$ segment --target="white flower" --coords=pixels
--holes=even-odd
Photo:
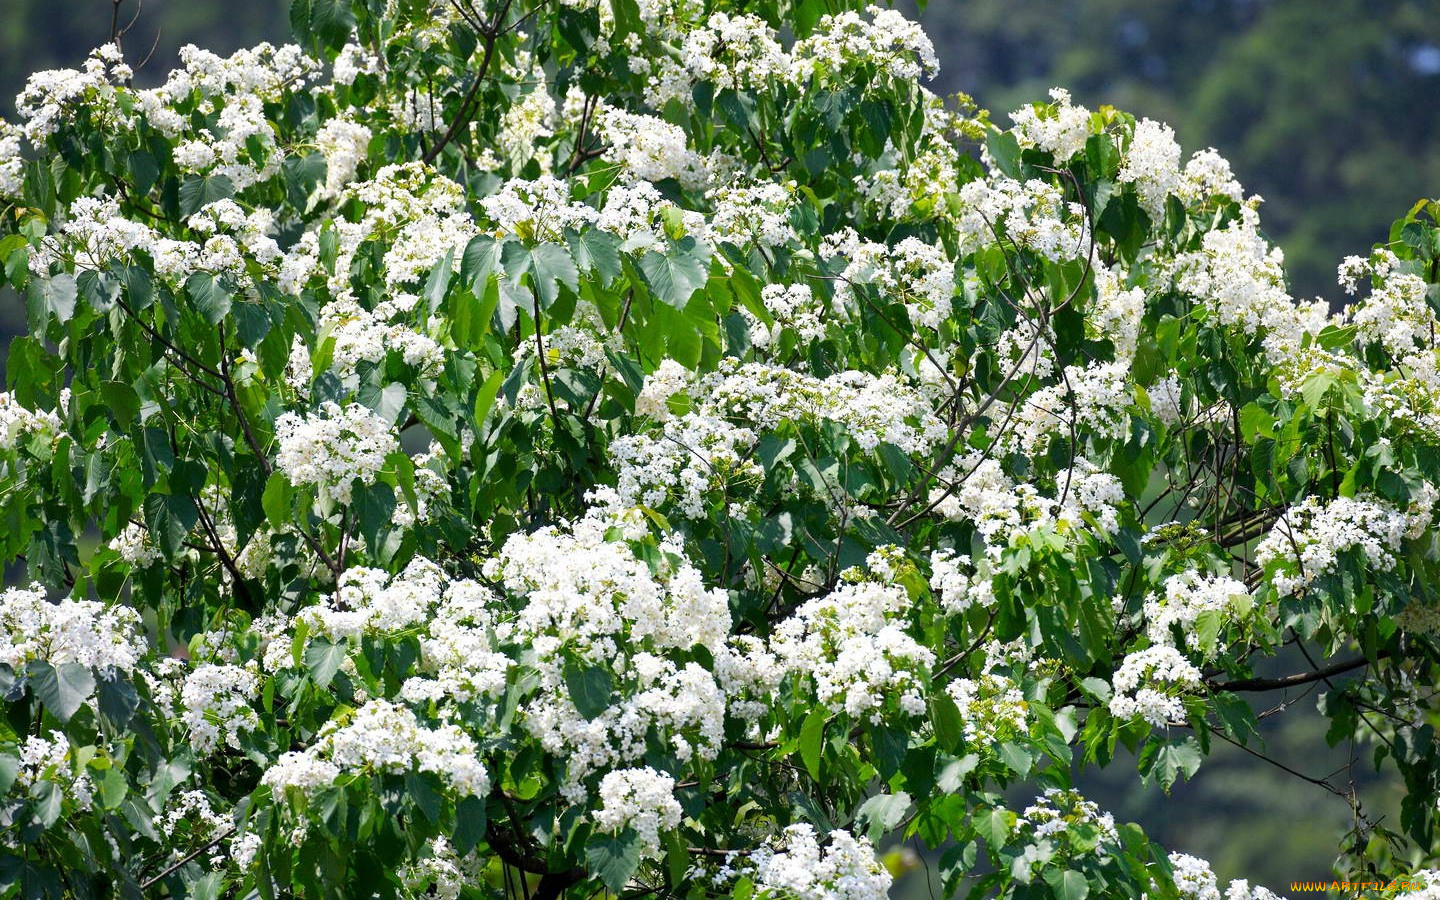
[[[130,523],[108,545],[110,549],[115,551],[126,563],[141,569],[148,567],[161,559],[160,551],[150,542],[148,530],[142,524]]]
[[[682,816],[682,809],[674,797],[675,782],[672,777],[648,767],[616,770],[606,774],[598,788],[602,807],[592,815],[598,829],[614,833],[629,826],[638,834],[642,849],[641,853],[644,858],[659,858],[662,854],[660,831],[677,828]]]
[[[55,666],[73,662],[92,668],[114,668],[130,673],[146,651],[139,614],[126,606],[107,606],[97,601],[64,599],[52,603],[47,600],[43,589],[37,584],[28,589],[10,588],[0,594],[0,661],[18,670],[31,660],[41,660]]]
[[[878,858],[868,838],[855,836],[843,830],[833,830],[828,836],[828,845],[822,847],[811,825],[797,824],[785,829],[776,848],[761,847],[737,868],[740,874],[748,874],[754,881],[757,896],[761,898],[791,898],[795,900],[886,900],[892,883],[892,876]]]
[[[1200,688],[1201,674],[1178,650],[1170,646],[1156,646],[1126,655],[1112,679],[1113,695],[1109,704],[1110,712],[1119,719],[1141,718],[1158,728],[1184,719],[1185,711],[1177,693]]]
[[[1192,649],[1200,649],[1200,635],[1194,626],[1201,615],[1211,611],[1228,617],[1233,612],[1248,611],[1251,601],[1249,591],[1243,583],[1229,577],[1204,574],[1196,570],[1190,570],[1165,579],[1163,595],[1152,595],[1145,601],[1144,610],[1148,638],[1155,645],[1173,645],[1175,628],[1185,635],[1186,645]]]
[[[276,456],[276,466],[296,486],[315,485],[342,504],[350,504],[354,481],[372,485],[385,464],[386,457],[400,448],[391,424],[359,404],[352,404],[343,409],[333,402],[326,401],[315,414],[300,415],[286,412],[277,419],[275,427],[279,450]]]
[[[181,692],[182,720],[188,729],[191,742],[202,755],[214,752],[222,742],[234,749],[240,749],[239,739],[242,734],[257,729],[260,725],[259,717],[251,705],[259,690],[259,681],[252,672],[237,665],[225,664],[203,664],[187,675]]]
[[[1084,107],[1072,105],[1070,92],[1058,87],[1050,90],[1053,107],[1037,104],[1021,108],[1011,113],[1015,136],[1023,147],[1035,146],[1053,154],[1056,164],[1063,164],[1076,154],[1082,152],[1091,133],[1091,111]]]
[[[1369,565],[1382,572],[1394,569],[1399,551],[1411,524],[1406,513],[1378,499],[1369,497],[1339,497],[1327,504],[1312,495],[1290,508],[1254,550],[1257,564],[1272,570],[1271,582],[1280,596],[1295,594],[1335,568],[1340,552],[1357,547]]]

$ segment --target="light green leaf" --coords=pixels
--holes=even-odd
[[[62,723],[66,723],[93,693],[95,686],[94,674],[89,667],[73,662],[66,662],[55,668],[45,661],[31,662],[27,670],[30,683],[35,695],[52,715]]]

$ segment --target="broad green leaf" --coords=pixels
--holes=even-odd
[[[305,650],[303,657],[305,666],[309,669],[313,681],[322,688],[328,687],[347,655],[347,648],[345,639],[334,643],[323,637],[316,637]]]
[[[1046,880],[1050,885],[1057,900],[1085,900],[1089,893],[1089,883],[1084,875],[1074,869],[1052,869],[1047,872]]]
[[[36,696],[50,713],[62,723],[68,722],[76,712],[93,694],[96,683],[91,668],[74,662],[65,662],[56,667],[42,661],[30,662],[27,669],[30,685]]]
[[[594,719],[609,708],[613,687],[611,675],[607,670],[596,665],[590,665],[571,660],[566,662],[563,673],[572,701],[580,713],[588,720]]]
[[[599,834],[591,837],[585,848],[587,866],[611,892],[619,894],[630,881],[640,863],[642,849],[639,837],[632,829],[627,828],[617,835]]]
[[[180,554],[186,539],[198,522],[198,511],[191,497],[184,495],[153,493],[145,498],[143,505],[145,522],[151,538],[166,557],[173,558]]]
[[[186,292],[197,310],[211,325],[218,325],[229,314],[231,306],[231,294],[216,277],[208,273],[198,272],[191,275],[185,282]]]
[[[695,243],[693,238],[688,237],[679,242],[672,242],[667,252],[663,253],[653,250],[648,250],[640,260],[641,271],[654,294],[665,303],[678,309],[683,309],[695,292],[704,286],[707,276],[706,268],[694,251]]]
[[[189,218],[211,203],[221,200],[233,198],[235,191],[232,181],[223,174],[190,176],[181,183],[179,190],[180,211],[183,217]]]

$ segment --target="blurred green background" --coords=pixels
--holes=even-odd
[[[1338,298],[1333,272],[1340,257],[1368,249],[1417,198],[1440,193],[1440,0],[933,0],[920,16],[936,45],[942,68],[932,87],[941,93],[964,91],[1006,124],[1006,112],[1059,84],[1070,88],[1076,101],[1092,107],[1107,103],[1172,124],[1187,151],[1212,146],[1228,158],[1247,190],[1264,195],[1266,227],[1286,252],[1295,296]],[[1236,749],[1220,747],[1191,783],[1178,785],[1168,799],[1156,788],[1137,787],[1133,766],[1120,761],[1104,772],[1080,773],[1080,785],[1121,821],[1136,820],[1169,847],[1210,858],[1223,882],[1240,876],[1284,892],[1292,880],[1317,880],[1329,874],[1341,836],[1353,823],[1347,802]],[[132,61],[150,57],[136,81],[154,84],[174,64],[179,47],[191,42],[218,52],[287,37],[285,0],[121,0],[120,23],[138,15],[124,42]],[[0,114],[13,115],[13,98],[31,70],[78,65],[90,47],[109,38],[112,0],[3,0],[0,18]],[[1315,779],[1329,776],[1341,790],[1356,782],[1366,813],[1395,825],[1395,783],[1370,775],[1370,747],[1325,747],[1324,721],[1315,710],[1316,693],[1292,692],[1293,707],[1264,721],[1265,751]],[[24,325],[15,297],[0,297],[0,348]],[[896,889],[904,900],[933,896],[920,870]],[[1303,669],[1303,659],[1275,663],[1275,673]],[[1014,792],[1018,810],[1035,791],[1022,787]],[[1280,701],[1269,696],[1255,701],[1259,710]]]

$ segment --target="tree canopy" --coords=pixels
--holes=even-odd
[[[1407,785],[1399,822],[1373,821],[1354,797],[1353,871],[1412,878],[1440,897],[1434,854],[1440,783],[1433,698],[1440,627],[1435,520],[1440,478],[1440,204],[1417,203],[1376,250],[1340,264],[1350,307],[1295,301],[1252,198],[1213,149],[1184,156],[1170,127],[1053,92],[1000,127],[962,98],[944,101],[921,84],[939,63],[926,33],[894,10],[832,2],[295,0],[296,43],[219,55],[191,47],[162,85],[138,89],[122,49],[105,44],[79,69],[35,73],[0,132],[0,267],[26,302],[28,333],[12,343],[0,408],[0,560],[22,562],[29,584],[0,593],[0,890],[7,896],[716,896],[842,900],[886,896],[894,877],[879,849],[901,839],[939,850],[939,886],[964,897],[1220,897],[1207,862],[1160,846],[1074,789],[1073,771],[1137,752],[1139,776],[1167,786],[1195,774],[1216,744],[1255,742],[1257,717],[1243,697],[1323,682],[1330,740],[1362,739]],[[1309,665],[1275,678],[1256,668],[1297,650]],[[1226,900],[1275,896],[1236,880]],[[1007,787],[1035,783],[1034,801],[1008,803]]]

